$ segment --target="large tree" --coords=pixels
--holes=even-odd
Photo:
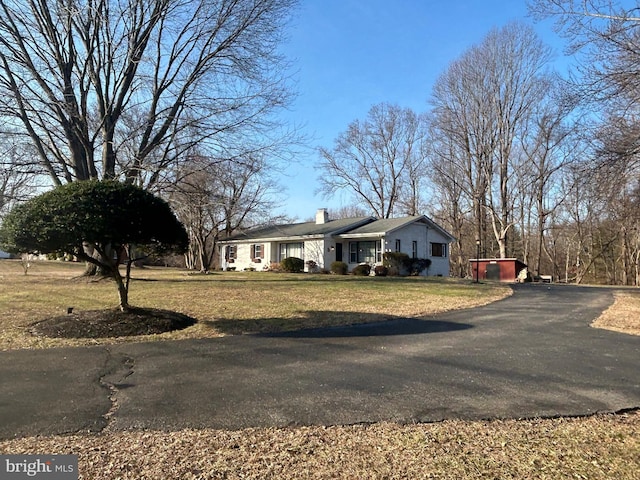
[[[400,212],[416,216],[421,205],[420,196],[425,161],[424,152],[424,143],[426,136],[426,125],[424,117],[415,113],[410,109],[383,103],[372,107],[364,121],[355,120],[348,126],[347,130],[339,135],[332,149],[322,147],[318,150],[321,158],[318,168],[322,173],[320,180],[322,193],[329,197],[342,189],[349,192],[357,203],[364,206],[379,218],[389,218]]]
[[[217,160],[201,157],[194,158],[177,173],[177,180],[167,188],[168,200],[189,232],[190,242],[186,258],[187,268],[198,269],[202,272],[208,271],[213,262],[219,238],[231,235],[242,227],[271,219],[277,198],[276,184],[270,177],[270,166],[260,153],[258,152],[244,158]]]
[[[20,143],[18,137],[10,132],[6,132],[0,131],[0,220],[16,203],[27,199],[30,194],[32,194],[37,180],[30,163],[29,148],[25,145]]]
[[[508,234],[515,224],[516,198],[515,191],[522,172],[524,157],[517,143],[525,132],[536,107],[543,99],[549,88],[549,77],[545,74],[551,51],[540,40],[531,27],[518,23],[512,23],[502,28],[493,30],[477,45],[469,49],[444,72],[435,83],[432,96],[434,133],[444,139],[440,143],[456,166],[439,169],[441,175],[456,175],[448,180],[449,184],[464,190],[471,201],[477,229],[476,238],[483,242],[487,240],[487,216],[501,259],[508,255]]]
[[[287,102],[289,97],[285,75],[286,66],[277,49],[283,26],[297,0],[0,0],[0,115],[3,121],[29,137],[36,150],[40,166],[56,184],[99,178],[120,178],[147,187],[159,181],[167,167],[197,142],[200,149],[225,147],[241,149],[261,136],[272,137],[276,131],[269,115]]]
[[[62,252],[72,254],[83,260],[96,264],[111,276],[117,285],[120,309],[126,311],[129,307],[128,295],[131,265],[134,260],[132,253],[133,247],[149,252],[185,251],[188,241],[186,232],[165,201],[138,187],[113,181],[93,181],[77,182],[58,187],[18,205],[6,216],[0,229],[0,245],[11,253],[47,253]],[[85,253],[87,243],[99,254],[91,257]],[[126,258],[126,270],[124,278],[119,269],[119,263]]]
[[[640,11],[636,2],[581,0],[535,0],[530,2],[530,10],[539,18],[552,18],[561,34],[568,39],[568,51],[580,59],[571,80],[574,90],[583,99],[588,120],[583,126],[588,150],[580,177],[582,183],[598,186],[582,202],[580,210],[589,214],[581,219],[583,224],[591,227],[575,229],[581,235],[576,241],[581,245],[589,245],[589,266],[605,271],[609,283],[638,283],[640,264],[638,241],[640,210],[637,193],[640,188],[640,128],[638,103],[640,99]],[[576,265],[578,279],[587,275],[586,269],[579,269]]]

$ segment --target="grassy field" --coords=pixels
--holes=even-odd
[[[117,305],[117,294],[112,281],[87,282],[86,278],[79,278],[84,268],[79,264],[52,262],[34,262],[26,276],[19,262],[3,260],[0,264],[0,350],[139,341],[213,337],[229,334],[290,330],[320,326],[351,324],[397,317],[422,317],[449,310],[485,304],[511,294],[507,287],[444,279],[372,277],[246,272],[213,273],[208,275],[192,274],[178,269],[148,268],[134,270],[130,291],[131,305],[177,311],[198,319],[198,323],[188,329],[161,335],[98,340],[84,339],[70,340],[33,337],[28,330],[29,324],[50,317],[64,314],[69,306],[77,311],[110,308]]]
[[[573,418],[513,420],[482,422],[447,421],[433,424],[403,425],[385,423],[368,425],[251,429],[236,431],[204,430],[103,432],[97,435],[73,435],[19,438],[0,442],[0,453],[66,453],[79,455],[80,479],[376,479],[640,479],[640,412]],[[445,310],[483,304],[509,294],[503,287],[443,279],[389,279],[251,273],[192,275],[177,270],[145,269],[134,272],[130,301],[136,305],[177,310],[198,318],[199,324],[183,331],[158,336],[154,340],[205,337],[248,332],[356,322],[398,316],[426,316]],[[83,271],[80,265],[35,263],[26,277],[17,262],[0,261],[0,348],[42,348],[95,341],[45,340],[31,337],[26,327],[33,321],[63,313],[69,305],[81,309],[109,308],[116,304],[115,288],[108,282],[88,283],[84,280],[69,280]],[[634,291],[616,294],[616,301],[593,326],[617,329],[629,333],[640,333],[640,295]],[[150,338],[131,338],[126,341],[146,341]],[[105,339],[101,343],[123,340]]]

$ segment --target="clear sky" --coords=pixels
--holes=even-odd
[[[527,15],[526,0],[302,0],[289,31],[289,39],[283,50],[293,63],[298,98],[285,116],[286,121],[300,126],[309,139],[310,147],[332,147],[335,139],[353,120],[364,119],[372,105],[385,102],[411,108],[417,112],[426,112],[433,83],[448,66],[471,46],[480,42],[493,27],[501,27],[513,19],[532,24],[542,39],[557,51],[558,61],[562,61],[562,42],[552,29],[550,21],[537,25]],[[319,160],[317,153],[312,149],[298,155],[298,163],[289,168],[291,177],[281,179],[288,196],[281,209],[281,213],[296,217],[301,221],[311,218],[319,207],[337,208],[350,203],[346,196],[327,199],[316,193],[320,172],[313,168]]]

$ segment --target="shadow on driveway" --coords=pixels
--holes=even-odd
[[[393,318],[387,320],[353,325],[330,327],[303,329],[292,331],[255,334],[261,337],[298,338],[334,338],[409,335],[438,333],[465,330],[473,327],[472,325],[445,321],[408,318]]]

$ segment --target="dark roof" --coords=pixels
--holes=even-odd
[[[426,216],[421,215],[419,216],[413,216],[375,220],[375,221],[348,231],[344,232],[343,236],[355,236],[378,235],[388,234],[393,231],[415,222],[426,224],[429,228],[438,230],[443,235],[451,241],[455,238],[448,232],[441,227]]]
[[[360,226],[367,223],[376,221],[373,217],[358,217],[353,218],[330,220],[326,223],[320,224],[313,222],[297,223],[293,224],[275,225],[261,227],[228,237],[223,241],[238,241],[250,239],[262,240],[280,238],[303,237],[324,236],[328,234],[337,234]]]
[[[352,235],[384,234],[392,231],[419,220],[423,216],[412,216],[408,217],[379,219],[365,225],[350,230],[345,234]]]
[[[322,224],[311,222],[266,226],[253,229],[232,236],[222,240],[222,242],[233,241],[258,240],[293,239],[299,238],[320,237],[330,235],[355,236],[380,235],[388,233],[412,223],[419,222],[426,224],[429,228],[436,229],[453,242],[454,237],[426,216],[422,215],[387,219],[376,219],[372,217],[361,217],[331,220]]]

